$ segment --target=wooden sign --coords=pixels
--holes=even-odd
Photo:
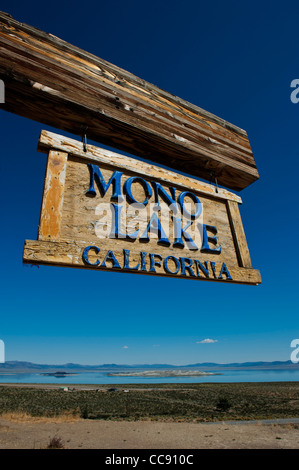
[[[41,30],[17,21],[7,14],[0,12],[0,77],[5,83],[6,97],[2,109],[81,136],[86,128],[89,139],[110,146],[206,180],[211,183],[216,177],[219,185],[239,191],[256,181],[259,177],[247,134],[244,130],[210,113],[147,82],[126,71]]]
[[[198,280],[206,280],[230,283],[259,284],[261,280],[259,271],[252,268],[250,257],[239,211],[240,197],[226,190],[141,161],[88,145],[84,151],[81,142],[42,130],[38,150],[48,153],[48,159],[37,242],[28,239],[25,243],[23,259],[25,263],[33,263],[101,270],[175,277]]]

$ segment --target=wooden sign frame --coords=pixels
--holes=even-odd
[[[42,130],[38,150],[48,154],[48,158],[38,236],[38,241],[26,240],[23,257],[25,263],[50,265],[157,275],[192,279],[256,285],[261,283],[260,271],[252,268],[250,256],[239,210],[241,198],[229,191],[141,161],[87,144],[85,153],[81,142]],[[89,200],[86,196],[90,181],[86,181],[83,186],[76,171],[83,168],[85,176],[91,164],[111,172],[116,170],[129,180],[143,181],[147,184],[165,185],[185,196],[194,194],[196,198],[203,198],[211,213],[210,218],[214,216],[213,211],[221,213],[218,218],[223,226],[223,234],[219,232],[219,242],[224,242],[223,252],[219,257],[216,249],[201,250],[211,254],[199,256],[198,252],[175,250],[170,246],[147,245],[137,246],[120,239],[114,240],[98,240],[89,236],[93,231],[85,226],[90,225],[86,212],[93,206],[87,207]],[[86,220],[80,228],[76,223],[74,214],[76,210],[74,206],[76,196],[87,202],[82,205],[79,220]],[[206,240],[215,241],[217,236],[206,233]],[[68,193],[73,190],[79,194],[74,196]],[[230,250],[227,256],[224,250]]]

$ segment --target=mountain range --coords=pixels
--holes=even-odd
[[[136,364],[132,365],[122,364],[117,364],[85,365],[73,363],[59,364],[40,364],[23,361],[8,361],[4,363],[0,363],[0,372],[13,372],[56,371],[75,371],[79,372],[88,371],[108,371],[140,369],[192,369],[194,368],[202,370],[219,370],[224,369],[228,370],[245,369],[272,369],[299,370],[299,363],[294,363],[289,360],[287,361],[277,361],[269,362],[261,361],[257,362],[229,363],[225,364],[208,362],[183,365],[159,364]]]

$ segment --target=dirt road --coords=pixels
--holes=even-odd
[[[262,424],[258,422],[242,424],[224,423],[197,423],[175,422],[139,421],[134,422],[78,419],[66,421],[51,419],[21,418],[0,419],[0,449],[45,449],[54,436],[60,438],[65,449],[299,449],[299,424]]]

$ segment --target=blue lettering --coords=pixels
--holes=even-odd
[[[90,172],[90,185],[89,189],[86,193],[87,196],[94,197],[96,196],[96,192],[94,186],[94,182],[96,178],[96,180],[102,196],[103,197],[106,193],[111,183],[113,188],[113,193],[110,200],[119,201],[123,200],[121,193],[121,179],[122,173],[118,171],[114,171],[108,182],[106,184],[100,169],[97,165],[89,164],[88,165]]]
[[[214,277],[216,278],[217,277],[216,272],[215,262],[213,262],[211,261],[210,263]]]
[[[202,245],[201,252],[205,253],[214,254],[220,254],[221,252],[221,246],[220,246],[216,248],[210,248],[209,243],[210,242],[216,245],[217,245],[217,240],[216,236],[217,232],[217,228],[214,226],[207,225],[203,224],[201,224],[202,228],[203,240]],[[212,232],[213,232],[214,236],[209,236],[207,232],[208,230]]]
[[[182,214],[187,218],[191,220],[193,220],[197,219],[200,215],[202,211],[202,205],[200,201],[197,197],[196,195],[191,192],[187,191],[184,191],[179,195],[178,200],[179,206],[180,204]],[[184,206],[184,200],[186,196],[190,197],[193,201],[195,204],[196,209],[194,214],[189,213]]]
[[[186,270],[189,272],[190,276],[195,276],[195,275],[191,267],[193,264],[193,260],[189,258],[180,258],[181,266],[181,274],[185,276],[186,276]]]
[[[171,255],[164,259],[164,263],[163,263],[165,271],[170,274],[177,274],[179,271],[181,266],[179,260],[175,257]],[[168,260],[171,260],[169,259],[173,260],[176,266],[175,271],[171,271],[168,266]]]
[[[149,199],[152,195],[152,190],[150,186],[147,181],[140,177],[129,177],[125,182],[123,188],[128,200],[130,204],[134,203],[135,204],[147,206]],[[145,194],[145,199],[142,203],[137,201],[133,196],[132,193],[131,187],[133,182],[137,182],[141,184],[144,190]]]
[[[111,203],[112,215],[112,224],[111,231],[109,235],[109,238],[126,238],[126,234],[121,233],[120,229],[121,223],[121,211],[123,207],[123,206]]]
[[[147,253],[146,252],[142,252],[140,253],[141,255],[141,271],[147,271],[146,266],[146,257]]]
[[[198,260],[196,258],[195,263],[197,270],[197,277],[201,277],[201,273],[205,273],[204,274],[208,279],[209,277],[209,275],[208,262],[206,261],[205,260],[204,265]]]
[[[193,223],[193,221],[188,222],[186,226],[183,228],[181,227],[182,219],[173,216],[172,218],[174,226],[174,235],[175,239],[173,245],[174,248],[184,248],[184,242],[182,238],[183,236],[185,240],[189,249],[192,250],[198,250],[197,246],[191,237],[186,231]]]
[[[161,267],[162,256],[158,254],[149,253],[150,259],[150,267],[149,272],[152,272],[156,273],[155,266]],[[159,258],[157,259],[159,260],[155,260],[155,257]]]
[[[124,264],[123,269],[134,270],[138,270],[140,265],[141,264],[136,265],[135,267],[131,267],[129,266],[129,262],[130,250],[123,249],[124,255]]]
[[[149,242],[150,238],[149,237],[149,231],[150,231],[157,234],[158,238],[158,242],[157,243],[164,246],[170,246],[170,243],[165,233],[161,223],[157,214],[155,211],[151,217],[146,229],[140,239],[141,242]]]
[[[171,254],[164,259],[160,254],[140,252],[140,261],[134,266],[130,266],[130,250],[126,249],[123,249],[123,266],[120,265],[112,250],[108,250],[102,264],[97,257],[100,252],[100,248],[91,244],[84,249],[82,256],[84,263],[90,266],[98,266],[107,268],[106,264],[108,262],[113,263],[108,268],[122,269],[132,271],[140,271],[152,273],[156,273],[156,267],[162,268],[162,260],[163,262],[163,267],[165,272],[171,275],[175,275],[179,273],[183,276],[196,277],[201,277],[203,273],[206,278],[210,278],[209,267],[209,263],[211,268],[214,279],[222,280],[225,275],[227,280],[232,280],[232,277],[225,263],[222,263],[221,269],[218,278],[216,272],[216,263],[212,261],[205,261],[201,263],[198,259],[193,259],[185,257],[177,258]],[[147,271],[146,260],[147,253],[149,256],[150,266],[149,271]],[[95,258],[95,262],[90,262],[90,251],[95,251],[91,256]],[[193,271],[196,267],[196,273]]]
[[[136,231],[130,234],[125,234],[121,233],[121,213],[123,206],[111,203],[112,215],[112,226],[111,231],[109,235],[109,238],[123,238],[131,240],[135,240],[138,236],[139,230]]]
[[[223,279],[222,275],[225,274],[227,278],[227,279],[232,280],[231,274],[230,273],[225,263],[223,263],[221,269],[218,279]]]
[[[89,253],[90,250],[94,250],[97,255],[100,251],[100,250],[101,249],[96,246],[89,246],[85,248],[83,252],[83,259],[85,263],[92,266],[96,266],[99,265],[100,261],[98,260],[97,259],[95,263],[92,263],[90,262],[88,257]]]
[[[112,250],[109,250],[106,255],[101,265],[101,267],[106,267],[106,263],[107,261],[112,262],[112,267],[115,268],[121,268],[121,267]]]
[[[151,182],[152,185],[154,189],[155,199],[155,203],[154,210],[158,211],[158,210],[162,209],[159,203],[159,193],[162,198],[167,204],[169,207],[170,205],[172,210],[175,214],[177,211],[177,206],[175,194],[176,190],[176,188],[172,187],[169,188],[171,193],[171,195],[169,195],[160,183],[155,182]]]

